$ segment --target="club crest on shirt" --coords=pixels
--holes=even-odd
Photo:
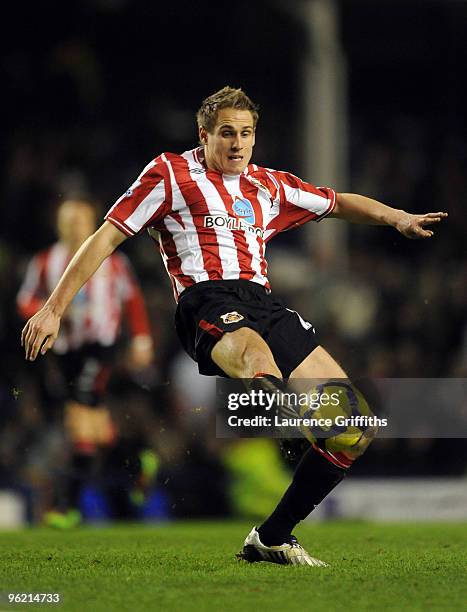
[[[234,311],[221,315],[220,317],[225,324],[235,323],[244,319],[244,316],[237,312],[238,311]]]
[[[254,209],[251,203],[248,199],[244,198],[240,198],[237,196],[233,205],[233,210],[236,216],[240,218],[250,224],[254,225],[255,221],[255,214]]]

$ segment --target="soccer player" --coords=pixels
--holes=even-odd
[[[272,170],[251,163],[259,110],[242,90],[226,87],[205,98],[197,114],[200,146],[182,154],[164,153],[149,163],[137,179],[107,213],[105,222],[77,253],[43,308],[24,327],[22,337],[26,358],[32,360],[48,351],[55,341],[65,309],[81,286],[121,242],[146,228],[158,246],[171,281],[175,298],[178,303],[175,322],[180,339],[186,351],[198,364],[200,373],[252,380],[267,389],[281,389],[284,380],[346,378],[345,372],[316,340],[313,326],[271,295],[264,252],[266,243],[279,232],[330,216],[358,223],[390,225],[409,238],[430,238],[434,232],[426,227],[440,222],[447,213],[410,214],[361,195],[338,193],[328,187],[316,187],[287,172]],[[350,449],[331,452],[314,443],[305,453],[295,471],[292,482],[274,511],[258,529],[254,528],[245,540],[242,557],[249,561],[261,560],[285,564],[326,565],[312,557],[299,545],[292,531],[341,480],[354,459],[365,449],[372,437],[368,436]]]
[[[116,443],[117,434],[105,402],[106,385],[110,375],[115,348],[123,321],[127,320],[130,339],[129,360],[133,367],[141,369],[149,365],[153,358],[153,346],[147,314],[142,294],[125,256],[114,252],[87,283],[76,294],[63,320],[63,324],[54,346],[54,358],[47,371],[45,384],[50,394],[64,403],[65,429],[72,447],[71,470],[56,482],[56,509],[46,514],[45,519],[51,526],[64,527],[73,526],[81,520],[77,509],[82,486],[96,468],[98,451]],[[93,205],[85,200],[69,199],[60,204],[57,215],[58,242],[32,258],[17,298],[18,310],[25,319],[31,317],[42,307],[72,258],[82,244],[96,230],[96,215]]]

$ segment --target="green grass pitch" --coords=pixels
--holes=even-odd
[[[0,610],[54,609],[58,611],[131,612],[160,610],[171,612],[195,611],[278,610],[287,612],[297,610],[355,611],[376,610],[467,610],[467,526],[463,524],[382,524],[347,522],[303,525],[295,531],[302,544],[318,557],[330,563],[330,568],[287,567],[263,563],[251,564],[237,561],[234,556],[252,525],[225,521],[221,522],[182,522],[154,526],[126,525],[97,528],[88,527],[68,532],[60,532],[39,528],[0,533],[0,591],[2,595]],[[5,593],[12,592],[59,592],[64,599],[61,605],[18,604],[9,606],[5,601]]]

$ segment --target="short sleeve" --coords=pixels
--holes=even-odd
[[[336,192],[330,187],[317,187],[289,173],[274,171],[269,174],[275,182],[277,188],[275,201],[271,209],[270,219],[267,228],[267,238],[269,239],[276,233],[297,227],[309,221],[319,221],[331,213],[335,206],[336,200]]]
[[[155,160],[148,164],[136,180],[123,195],[119,198],[106,214],[105,219],[112,223],[127,235],[131,236],[148,227],[155,225],[165,217],[169,211],[168,192],[169,188],[166,176],[164,163]]]

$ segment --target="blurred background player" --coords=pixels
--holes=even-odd
[[[153,343],[143,296],[126,257],[120,253],[114,253],[80,290],[69,307],[53,352],[45,362],[41,378],[44,399],[47,404],[46,411],[63,406],[65,432],[71,447],[70,464],[56,481],[54,495],[55,509],[45,515],[46,522],[52,526],[67,527],[80,523],[81,517],[78,509],[83,486],[91,476],[96,477],[104,465],[102,454],[117,443],[118,432],[105,401],[106,388],[111,374],[117,341],[120,336],[123,320],[127,323],[129,339],[128,364],[131,369],[140,370],[149,366],[153,359]],[[17,304],[21,316],[27,319],[39,310],[55,286],[70,260],[81,245],[96,229],[96,211],[89,201],[82,199],[68,199],[60,204],[57,214],[58,242],[33,257],[28,266],[25,278],[17,298]]]

